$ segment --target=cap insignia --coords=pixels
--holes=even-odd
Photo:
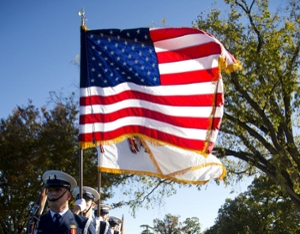
[[[54,174],[50,174],[49,176],[49,180],[55,180],[56,179],[56,175]]]

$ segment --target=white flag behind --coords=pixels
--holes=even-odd
[[[130,149],[128,140],[124,140],[123,142],[116,144],[112,144],[104,147],[104,153],[101,153],[98,146],[98,150],[100,161],[98,164],[98,169],[102,172],[126,174],[135,174],[152,176],[184,183],[204,184],[211,179],[222,179],[226,174],[226,170],[225,168],[218,158],[211,154],[203,156],[194,152],[167,145],[162,146],[154,145],[146,140],[142,142],[145,147],[140,148],[139,152],[133,153]]]

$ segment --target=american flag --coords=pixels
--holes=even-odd
[[[120,142],[127,138],[137,136],[154,144],[174,146],[208,155],[212,151],[220,126],[223,113],[223,85],[221,77],[221,64],[227,68],[239,66],[234,58],[216,38],[206,32],[191,28],[168,28],[158,29],[140,28],[124,30],[116,29],[90,30],[83,28],[81,34],[80,109],[79,145],[84,149],[102,144],[107,145]]]

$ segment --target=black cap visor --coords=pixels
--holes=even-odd
[[[93,200],[94,202],[94,196],[90,193],[83,193],[83,198],[86,200]],[[76,200],[79,199],[79,193],[76,197]]]
[[[68,188],[66,189],[70,190],[71,186],[68,182],[62,180],[54,179],[56,180],[51,179],[53,180],[47,180],[46,187],[46,188],[59,187]]]

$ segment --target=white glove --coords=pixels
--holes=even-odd
[[[80,210],[83,211],[86,209],[86,203],[85,199],[81,198],[81,199],[76,200],[75,204],[80,207]]]

